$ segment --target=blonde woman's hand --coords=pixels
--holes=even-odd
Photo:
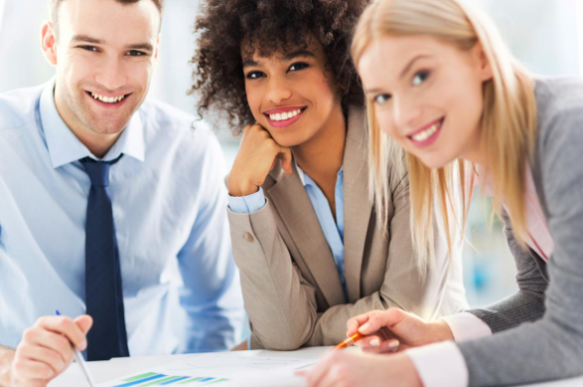
[[[259,125],[255,125],[250,125],[245,128],[243,138],[239,150],[228,178],[227,186],[230,195],[235,196],[247,196],[257,192],[259,187],[263,184],[270,170],[272,170],[276,163],[279,157],[282,161],[282,167],[286,173],[292,174],[292,159],[291,150],[276,143],[267,131]]]
[[[397,308],[392,308],[382,311],[373,311],[351,318],[347,323],[347,336],[349,337],[359,332],[365,337],[355,343],[366,352],[377,353],[389,353],[397,351],[403,351],[409,348],[421,346],[441,341],[453,340],[453,335],[448,325],[443,321],[427,322],[412,314]],[[396,339],[398,342],[398,346],[394,344]]]
[[[298,372],[298,375],[306,377],[307,387],[422,387],[422,383],[412,362],[408,356],[403,353],[390,356],[384,356],[339,350],[330,352],[327,356],[320,360],[312,370],[308,371]]]

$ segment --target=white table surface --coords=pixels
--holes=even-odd
[[[172,355],[168,356],[155,356],[124,358],[114,359],[107,361],[88,362],[87,364],[93,378],[96,383],[101,383],[144,371],[154,367],[175,362],[193,355]],[[288,357],[307,359],[317,359],[330,349],[328,347],[313,347],[290,352],[283,352],[262,350],[258,351],[246,351],[238,352],[238,354],[246,353],[251,356]],[[72,364],[63,374],[50,383],[48,387],[85,387],[88,385],[78,365]],[[524,385],[521,387],[579,387],[583,386],[583,377],[573,379],[529,385]],[[260,386],[255,382],[253,387],[268,387],[272,386],[283,387],[300,387],[304,385],[301,378],[288,378],[275,384],[272,383]],[[350,350],[358,350],[355,347]]]

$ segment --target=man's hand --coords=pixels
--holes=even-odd
[[[282,159],[282,166],[286,173],[292,174],[292,159],[291,150],[276,143],[267,131],[259,125],[250,125],[245,128],[243,138],[237,155],[227,182],[228,190],[230,195],[240,197],[250,195],[257,192],[258,188],[263,184],[270,170],[274,168],[278,158]]]
[[[21,342],[16,350],[10,371],[11,387],[44,387],[53,379],[64,371],[71,362],[74,356],[74,350],[71,343],[79,350],[85,350],[87,346],[86,335],[92,324],[91,316],[83,315],[74,320],[63,316],[53,316],[41,317],[34,326],[25,331]]]

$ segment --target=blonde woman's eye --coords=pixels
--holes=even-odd
[[[429,76],[429,72],[427,71],[420,71],[413,77],[412,84],[415,86],[417,86],[423,83]]]
[[[373,99],[376,104],[381,105],[385,104],[391,97],[391,95],[389,94],[380,94],[376,96]]]

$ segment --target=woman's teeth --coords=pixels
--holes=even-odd
[[[301,113],[301,109],[297,109],[297,110],[281,113],[269,114],[269,118],[273,121],[282,121],[290,119],[296,116]]]
[[[125,98],[127,96],[123,95],[118,97],[108,97],[100,95],[95,93],[91,93],[91,95],[93,98],[105,103],[115,103],[119,102]]]
[[[424,141],[437,131],[440,127],[441,125],[441,121],[439,121],[427,129],[412,136],[412,139],[418,142],[420,142]]]

